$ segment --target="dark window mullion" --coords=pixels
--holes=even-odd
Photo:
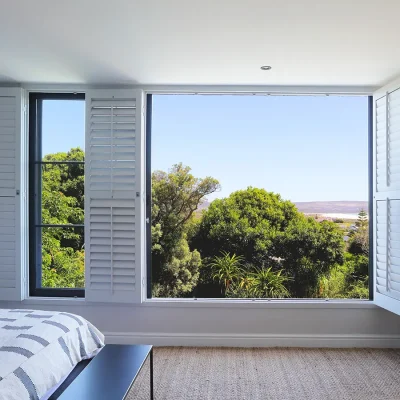
[[[146,148],[146,164],[145,168],[146,190],[146,201],[145,205],[146,221],[146,261],[147,283],[147,298],[152,298],[152,253],[151,246],[152,248],[151,238],[152,214],[151,209],[152,205],[151,190],[151,134],[152,112],[152,95],[147,93],[146,110],[146,130],[145,134]]]
[[[41,164],[46,165],[50,164],[59,165],[63,164],[68,165],[74,164],[79,165],[84,165],[85,163],[85,161],[35,161],[34,164]]]
[[[34,296],[51,297],[68,297],[83,298],[85,293],[83,288],[35,288],[35,290],[30,294]]]
[[[373,96],[369,96],[368,101],[368,162],[369,186],[369,201],[368,205],[369,221],[369,267],[368,271],[369,287],[369,300],[373,301],[374,297],[374,282],[373,278],[374,274],[374,255],[373,228],[373,224],[372,222],[374,217],[373,212],[373,205],[374,201],[373,192]]]
[[[84,224],[39,224],[34,227],[41,228],[84,228]]]

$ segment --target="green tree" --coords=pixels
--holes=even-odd
[[[345,261],[343,265],[338,265],[333,268],[324,276],[320,278],[318,297],[331,298],[357,298],[366,299],[369,297],[369,293],[368,282],[369,284],[368,274],[369,258],[364,255],[354,255],[350,253],[345,253]]]
[[[369,224],[368,217],[367,213],[363,210],[361,210],[358,215],[358,219],[355,223],[356,230],[351,231],[350,236],[348,247],[348,251],[352,254],[357,255],[362,255],[369,256]]]
[[[262,265],[268,258],[273,256],[273,248],[274,240],[280,231],[284,231],[288,227],[289,223],[298,213],[295,206],[291,202],[282,200],[279,194],[270,193],[264,190],[250,187],[246,190],[234,192],[227,198],[214,200],[204,213],[197,231],[191,242],[192,247],[198,249],[203,257],[214,257],[222,251],[243,256],[246,263],[253,265]]]
[[[224,295],[229,290],[230,286],[241,279],[243,274],[242,267],[243,257],[235,255],[236,254],[231,255],[226,252],[222,252],[221,256],[215,256],[209,264],[213,271],[212,275],[213,279],[218,280],[222,286]]]
[[[358,214],[358,216],[357,220],[355,223],[356,227],[360,229],[368,229],[369,224],[368,220],[368,216],[367,212],[363,209],[362,208]]]
[[[292,277],[288,287],[293,297],[303,298],[317,296],[319,278],[328,273],[335,265],[344,263],[344,246],[343,233],[333,222],[327,221],[318,222],[299,213],[290,223],[286,230],[279,233],[275,242],[275,256],[279,258],[282,267],[286,275]]]
[[[241,255],[250,269],[254,266],[269,265],[274,272],[282,270],[284,276],[294,278],[287,283],[291,297],[309,297],[314,296],[318,288],[319,277],[328,271],[335,265],[343,262],[344,250],[343,232],[332,222],[324,221],[320,223],[312,218],[308,218],[298,211],[293,203],[283,200],[280,195],[260,189],[248,187],[248,189],[235,192],[226,198],[213,201],[204,213],[198,229],[191,242],[192,248],[198,249],[202,257],[214,257],[222,251]],[[209,273],[206,268],[202,268],[203,275]]]
[[[332,268],[327,274],[322,276],[319,278],[318,293],[317,297],[326,298],[347,298],[347,291],[346,278],[348,269],[346,265],[339,265]]]
[[[266,268],[257,268],[254,272],[250,272],[245,284],[251,297],[262,298],[278,298],[289,297],[290,294],[285,285],[286,282],[290,281],[290,279],[282,274],[282,270],[277,271],[273,271],[272,267]]]
[[[183,236],[171,250],[168,259],[163,266],[163,280],[153,281],[152,288],[152,293],[154,297],[182,297],[183,294],[191,292],[198,280],[199,276],[199,269],[201,265],[201,258],[198,250],[190,251],[186,238]]]
[[[256,268],[249,266],[244,270],[243,265],[244,257],[232,254],[223,251],[220,256],[215,256],[209,264],[212,270],[212,275],[213,279],[218,281],[222,288],[222,293],[224,297],[242,298],[247,298],[258,297],[262,298],[269,297],[287,297],[289,293],[285,286],[285,282],[291,280],[283,275],[281,271],[272,271],[272,267],[266,268]]]
[[[348,252],[345,264],[347,268],[346,281],[346,295],[350,298],[369,298],[369,223],[367,213],[363,210],[361,210],[358,215],[358,219],[355,223],[356,229],[351,232],[348,244]]]
[[[84,224],[84,165],[64,163],[66,164],[44,164],[42,172],[42,224]],[[84,239],[83,228],[42,228],[42,286],[47,287],[84,287]],[[84,161],[84,152],[79,148],[75,148],[66,153],[49,154],[44,157],[44,161],[66,162],[71,161]]]
[[[70,288],[79,288],[84,287],[84,250],[75,250],[71,247],[62,246],[62,242],[66,237],[61,233],[56,234],[52,231],[44,231],[42,235],[42,283],[43,287]]]
[[[180,297],[192,292],[198,281],[201,262],[200,254],[196,250],[190,251],[187,240],[187,236],[193,223],[196,211],[207,195],[212,193],[219,189],[219,184],[217,180],[211,177],[197,178],[190,173],[191,169],[181,164],[176,164],[168,172],[156,171],[152,173],[152,268],[153,296],[158,297]]]

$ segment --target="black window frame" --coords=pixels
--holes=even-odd
[[[147,299],[152,299],[152,268],[151,245],[151,209],[152,205],[151,200],[151,158],[152,102],[153,93],[146,93],[146,115],[145,138],[145,149],[146,161],[145,166],[146,198],[145,210],[146,220],[146,262],[147,284]],[[374,301],[374,284],[373,280],[374,272],[374,266],[373,259],[374,255],[373,240],[373,213],[373,122],[373,95],[366,96],[368,100],[367,110],[368,130],[367,134],[368,140],[368,207],[369,229],[369,256],[368,281],[369,297],[367,301]],[[302,300],[300,299],[286,299],[289,300]],[[345,299],[355,301],[358,299]],[[341,299],[329,299],[333,301]],[[303,299],[309,301],[311,299]],[[322,299],[314,299],[317,301]],[[168,94],[174,94],[172,92]]]
[[[152,119],[152,94],[146,94],[146,113],[145,136],[145,190],[146,196],[145,209],[146,225],[145,230],[146,238],[146,244],[145,248],[146,256],[147,294],[147,299],[152,299],[152,240],[151,230],[152,218],[152,199],[151,195],[152,191],[151,157],[151,141]]]
[[[372,301],[374,300],[374,278],[373,280],[374,272],[374,259],[373,224],[372,222],[374,217],[373,212],[374,197],[373,194],[373,157],[374,159],[373,150],[373,112],[374,107],[373,100],[373,96],[368,96],[368,164],[368,206],[369,228],[369,267],[368,271],[369,295],[369,300]]]
[[[76,100],[85,101],[85,93],[52,93],[34,92],[29,94],[29,159],[28,163],[29,169],[29,296],[52,297],[68,297],[83,298],[85,295],[85,288],[44,288],[41,286],[42,282],[42,266],[41,243],[42,235],[36,235],[37,228],[46,227],[82,227],[84,230],[84,224],[74,225],[43,225],[41,219],[41,183],[42,165],[49,162],[42,162],[42,108],[43,100]],[[84,164],[84,162],[74,161],[75,164]],[[57,162],[51,162],[51,164],[57,164]]]

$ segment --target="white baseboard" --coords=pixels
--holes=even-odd
[[[106,343],[113,344],[151,344],[157,346],[199,346],[222,347],[298,347],[323,348],[400,348],[400,335],[301,335],[289,334],[283,335],[261,334],[250,334],[246,335],[238,334],[189,334],[167,333],[134,333],[104,332],[106,339]]]

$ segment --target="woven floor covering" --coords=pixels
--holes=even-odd
[[[400,350],[362,349],[312,349],[266,348],[198,348],[171,347],[154,349],[154,378],[155,400],[240,400],[323,400],[327,399],[338,400],[387,400],[400,400]],[[130,400],[149,400],[149,365],[147,361],[127,397]]]

